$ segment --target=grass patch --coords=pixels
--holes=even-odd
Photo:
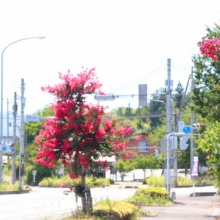
[[[138,207],[128,202],[120,201],[112,201],[108,199],[100,201],[95,205],[93,207],[93,212],[92,216],[88,216],[84,213],[82,211],[80,208],[77,209],[73,212],[71,217],[65,218],[65,220],[84,219],[88,219],[92,220],[96,219],[97,220],[106,219],[111,220],[109,219],[116,220],[137,220],[139,215],[141,214],[141,213],[138,208]]]
[[[101,202],[97,204],[93,207],[93,216],[94,216],[101,219],[125,219],[131,220],[129,219],[137,219],[137,217],[139,214],[139,208],[136,206],[128,202],[112,201],[107,199],[107,200]]]
[[[1,185],[0,183],[0,192],[7,191],[16,191],[20,190],[19,184],[18,183],[14,184],[10,184],[9,182],[3,180],[2,183]]]
[[[205,176],[201,176],[197,179],[195,180],[187,179],[181,176],[177,176],[177,180],[178,186],[192,186],[194,182],[197,185],[204,185],[208,184],[211,185],[215,185],[215,179],[212,177]],[[148,176],[150,177],[146,177],[143,181],[143,184],[145,184],[152,187],[165,187],[164,180],[164,176]]]
[[[147,184],[148,186],[157,187],[163,187],[165,186],[164,181],[164,176],[148,176],[150,177],[146,177],[143,181],[143,184]]]
[[[150,216],[156,216],[158,212],[154,211],[155,210],[145,212],[140,209],[141,206],[149,206],[153,205],[168,206],[173,204],[172,200],[167,198],[168,192],[162,188],[156,187],[150,187],[148,188],[141,188],[137,189],[135,193],[132,197],[127,199],[123,201],[112,201],[108,199],[98,201],[93,207],[92,216],[88,216],[79,208],[72,212],[72,216],[68,218],[65,218],[65,220],[83,219],[98,220],[102,219],[111,220],[109,219],[116,220],[137,220],[141,216],[149,217]]]
[[[80,184],[81,179],[72,180],[68,175],[64,175],[66,176],[60,177],[60,178],[55,176],[51,177],[44,178],[41,182],[38,183],[39,186],[50,187],[61,187],[59,186],[66,187],[72,187],[75,185]],[[96,187],[100,187],[104,185],[107,186],[109,186],[111,181],[110,180],[110,179],[101,178],[87,177],[86,178],[86,186],[92,188]]]
[[[163,206],[169,206],[173,204],[172,200],[167,198],[167,191],[162,189],[158,187],[152,187],[148,188],[141,188],[137,189],[134,195],[130,198],[125,201],[127,201],[139,206],[139,207],[143,205],[150,206],[156,205]]]

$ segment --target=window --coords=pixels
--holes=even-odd
[[[148,142],[144,141],[139,141],[138,144],[138,152],[148,152]]]

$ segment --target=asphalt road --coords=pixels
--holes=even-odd
[[[62,188],[54,188],[32,187],[32,191],[30,193],[22,194],[0,195],[0,220],[60,220],[71,215],[71,211],[75,210],[77,206],[74,194],[64,195],[63,191],[68,189]],[[220,206],[216,209],[212,209],[212,213],[210,213],[210,208],[215,200],[215,202],[220,201],[219,196],[199,197],[189,197],[195,192],[216,192],[215,187],[209,186],[211,187],[181,188],[177,188],[171,189],[171,192],[175,192],[176,196],[176,205],[169,207],[143,207],[144,210],[154,210],[159,212],[156,218],[159,219],[187,219],[214,219],[209,217],[220,214]],[[136,189],[132,188],[125,188],[125,186],[130,186],[147,187],[138,182],[119,182],[111,187],[101,188],[97,188],[91,189],[92,198],[94,203],[100,200],[104,200],[108,198],[112,200],[122,200],[133,195]],[[151,217],[147,217],[147,219],[151,219]],[[80,201],[77,202],[80,206]],[[146,219],[144,217],[140,219]]]
[[[63,218],[71,215],[71,211],[75,210],[77,205],[75,199],[74,192],[68,195],[64,195],[63,191],[68,189],[60,188],[52,188],[32,187],[32,191],[30,193],[22,194],[0,195],[0,220],[59,220]],[[130,197],[135,191],[135,189],[123,189],[116,187],[110,188],[99,188],[91,189],[91,192],[94,203],[100,200],[103,200],[107,198],[114,200],[121,200]],[[81,201],[78,201],[79,206]]]

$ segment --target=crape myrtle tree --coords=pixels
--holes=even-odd
[[[47,119],[35,140],[38,151],[35,162],[47,167],[54,168],[56,160],[61,160],[63,164],[68,164],[70,168],[69,174],[71,178],[76,178],[81,177],[81,185],[83,189],[88,189],[85,185],[85,178],[87,170],[102,156],[118,156],[124,155],[127,159],[131,154],[131,152],[125,152],[126,141],[125,137],[131,134],[132,129],[117,124],[116,119],[106,120],[104,118],[104,107],[98,104],[86,104],[86,96],[97,93],[104,94],[100,90],[101,85],[94,72],[95,68],[89,69],[82,68],[81,72],[75,76],[69,72],[65,75],[60,73],[59,76],[61,83],[57,85],[44,87],[42,90],[50,93],[55,96],[55,103],[50,106],[54,112],[54,117],[51,119]],[[83,210],[89,212],[86,208],[86,203],[85,190],[81,197],[82,197],[82,206]]]
[[[219,140],[220,128],[219,124],[220,118],[220,27],[218,24],[214,24],[214,29],[207,28],[207,35],[198,44],[200,51],[202,55],[198,55],[194,57],[195,73],[194,81],[196,86],[193,91],[194,109],[210,122],[210,125],[205,125],[205,130],[202,135],[198,137],[196,141],[200,150],[208,156],[206,157],[207,161],[206,163],[209,167],[209,172],[216,177],[218,187],[220,187],[220,166],[219,162],[220,157],[219,150]]]
[[[213,29],[207,27],[207,34],[198,44],[201,54],[198,54],[193,57],[194,69],[194,78],[193,76],[194,83],[194,87],[192,97],[194,103],[192,107],[194,111],[200,114],[205,118],[212,122],[216,121],[220,121],[220,59],[219,61],[220,55],[220,26],[217,24],[215,24]]]

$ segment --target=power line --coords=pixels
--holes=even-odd
[[[191,73],[191,70],[189,69],[187,69],[174,63],[171,63],[171,66],[176,69],[177,68],[182,69],[180,70],[184,71],[188,73]]]
[[[161,70],[165,69],[165,64],[156,69],[150,72],[146,75],[133,81],[115,88],[111,89],[111,91],[116,90],[121,90],[132,86],[135,85],[142,80],[147,78],[151,77],[151,75],[161,69]]]
[[[165,114],[152,114],[150,115],[136,116],[134,116],[122,117],[116,119],[119,120],[132,119],[136,119],[149,118],[160,117],[164,117],[167,115]],[[178,112],[181,114],[187,114],[192,112]]]

